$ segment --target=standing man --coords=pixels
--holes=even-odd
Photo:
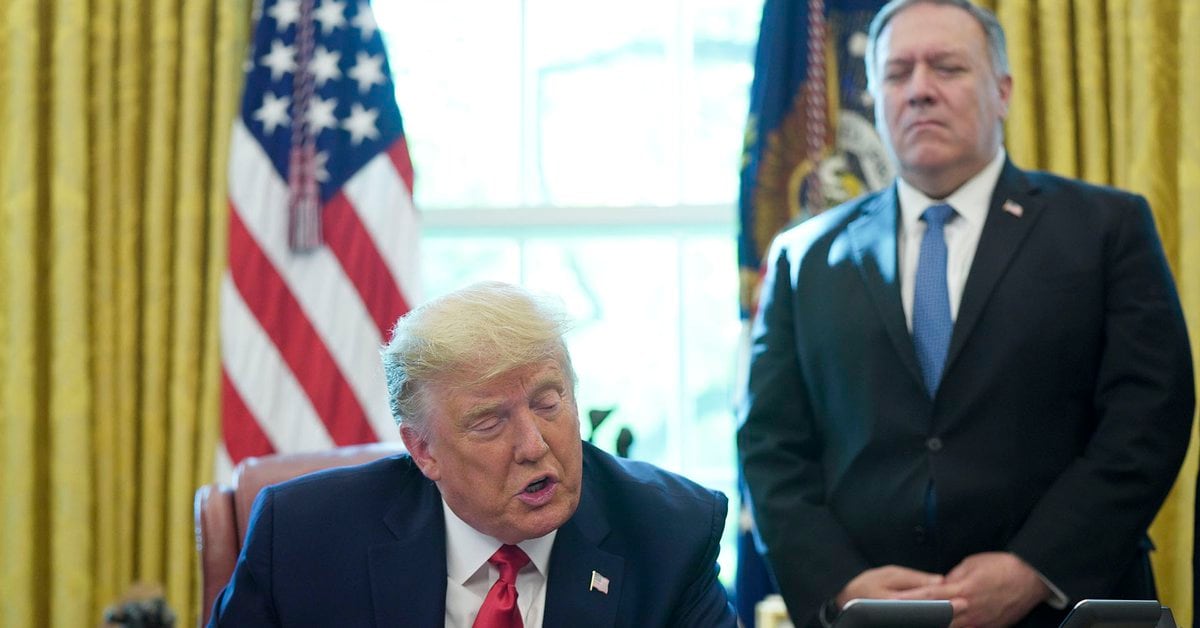
[[[1155,598],[1146,531],[1179,471],[1189,438],[1194,405],[1192,363],[1181,308],[1147,202],[1137,195],[1014,167],[1002,147],[1002,131],[1012,89],[1002,28],[991,13],[964,0],[894,0],[871,22],[866,67],[878,125],[899,174],[894,186],[837,207],[781,234],[772,247],[755,327],[747,395],[737,442],[762,540],[789,612],[799,626],[828,618],[852,598],[950,599],[958,626],[1057,626],[1066,607],[1083,598]]]
[[[562,337],[566,325],[560,312],[518,287],[492,282],[474,285],[422,305],[399,320],[383,356],[391,405],[409,454],[312,475],[264,489],[255,503],[247,539],[229,585],[218,598],[211,626],[341,626],[495,628],[594,626],[733,628],[736,621],[715,566],[727,509],[726,497],[648,464],[619,460],[581,441],[572,364]]]

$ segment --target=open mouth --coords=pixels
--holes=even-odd
[[[556,494],[557,482],[552,476],[547,476],[538,479],[525,486],[523,490],[518,493],[516,497],[521,501],[531,507],[539,507],[551,502]]]

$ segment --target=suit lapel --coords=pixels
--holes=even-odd
[[[992,197],[985,223],[961,298],[959,310],[954,326],[946,363],[946,373],[950,372],[967,339],[972,332],[997,284],[1042,212],[1042,207],[1036,195],[1038,190],[1030,185],[1024,174],[1010,162],[1006,162]],[[1006,211],[1006,203],[1016,204],[1008,207],[1019,211]]]
[[[548,626],[586,625],[601,628],[615,625],[617,608],[621,597],[623,583],[624,558],[601,549],[599,545],[608,534],[610,529],[606,516],[595,499],[591,497],[591,487],[585,484],[579,507],[569,521],[558,529],[550,559],[543,625]],[[607,580],[607,594],[593,587],[593,573]]]
[[[906,368],[918,382],[923,381],[910,334],[908,330],[900,295],[897,273],[897,219],[898,207],[895,183],[863,204],[860,217],[849,224],[847,230],[854,253],[854,259],[889,337]]]
[[[444,623],[447,574],[445,532],[441,500],[433,484],[422,476],[404,481],[407,486],[398,497],[396,503],[384,518],[384,523],[397,538],[396,542],[380,544],[370,547],[368,555],[371,585],[377,626],[439,626]]]

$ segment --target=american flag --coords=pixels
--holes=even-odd
[[[276,452],[305,451],[396,437],[377,351],[397,317],[407,311],[415,290],[418,216],[411,199],[413,174],[383,43],[369,4],[363,0],[266,0],[255,7],[255,29],[247,61],[241,113],[232,130],[229,183],[229,266],[221,285],[222,403],[223,450],[218,457],[218,474],[246,457]]]

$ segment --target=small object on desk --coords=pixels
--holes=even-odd
[[[953,618],[953,608],[948,600],[901,600],[853,599],[846,603],[834,622],[834,628],[948,628]]]
[[[1173,628],[1175,624],[1172,613],[1155,600],[1118,600],[1086,599],[1076,604],[1059,628]]]

